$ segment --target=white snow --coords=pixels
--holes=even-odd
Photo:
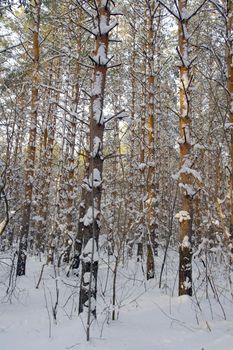
[[[92,150],[91,155],[93,158],[96,157],[96,156],[101,148],[102,143],[99,137],[95,136],[93,142]]]
[[[204,146],[198,143],[195,143],[193,147],[194,151],[204,150],[206,148]]]
[[[190,16],[191,15],[186,8],[183,8],[181,13],[181,17],[183,20],[187,20]]]
[[[193,186],[187,184],[179,183],[179,187],[185,190],[185,191],[191,198],[196,192],[193,187]]]
[[[93,184],[93,187],[99,187],[101,184],[102,183],[100,171],[96,168],[94,168],[92,173],[89,178],[89,182],[91,185],[92,186]]]
[[[102,15],[100,19],[100,24],[96,23],[96,25],[94,29],[92,29],[92,33],[95,35],[105,35],[111,31],[117,24],[117,23],[114,19],[111,23],[107,24],[107,17]]]
[[[233,129],[233,123],[225,123],[225,130],[228,131]]]
[[[91,192],[93,187],[95,187],[95,188],[100,186],[102,182],[101,177],[100,171],[96,168],[94,168],[92,173],[90,175],[88,179],[86,178],[84,178],[82,186],[84,188],[89,192]]]
[[[97,302],[98,321],[93,321],[91,327],[91,340],[88,344],[85,339],[85,316],[79,317],[77,312],[79,289],[79,278],[74,276],[67,278],[64,270],[57,271],[60,278],[54,280],[54,266],[45,266],[41,283],[38,290],[35,286],[38,281],[43,262],[28,257],[28,266],[27,275],[17,279],[17,285],[12,294],[5,295],[8,282],[8,273],[10,268],[0,262],[0,276],[1,280],[0,289],[0,337],[1,349],[6,350],[16,349],[21,350],[140,350],[203,350],[231,350],[233,341],[233,322],[232,299],[227,297],[223,275],[216,285],[217,289],[221,284],[224,289],[219,295],[228,320],[224,320],[220,305],[213,297],[209,287],[210,301],[205,299],[205,295],[196,288],[197,296],[192,298],[185,296],[180,297],[172,296],[175,275],[172,271],[173,263],[177,264],[177,257],[173,256],[167,263],[167,275],[163,280],[162,290],[158,290],[158,280],[148,282],[144,279],[140,263],[133,261],[129,264],[127,269],[120,265],[117,283],[117,305],[113,307],[111,303],[111,288],[105,292],[105,296],[100,295],[104,288],[108,266],[101,258],[99,269],[99,280],[98,284],[100,291]],[[56,299],[56,282],[60,292],[57,313],[57,322],[53,321],[52,312]],[[109,287],[112,282],[112,270],[114,263],[110,261]],[[115,308],[117,321],[111,321],[111,312]],[[156,265],[159,270],[161,261],[157,257]],[[202,279],[205,275],[203,270],[199,283],[203,285]],[[187,287],[191,281],[185,281]]]
[[[186,280],[183,284],[184,288],[187,289],[191,288],[192,284],[190,280],[187,278],[186,279]]]
[[[188,236],[185,236],[182,242],[181,247],[184,248],[191,248],[191,246],[190,241]]]
[[[106,45],[102,43],[101,43],[98,48],[98,51],[96,55],[94,56],[92,56],[92,58],[96,63],[97,64],[102,65],[106,65],[108,61],[108,58],[106,54]],[[100,77],[100,81],[102,81],[102,76],[100,72],[99,72]]]
[[[138,169],[140,170],[144,170],[146,167],[146,163],[138,163]]]
[[[92,238],[90,239],[89,239],[80,257],[80,259],[86,262],[91,262],[92,258],[94,262],[99,260],[98,249],[97,251],[96,241]],[[90,280],[90,273],[85,272],[84,279],[86,283]]]
[[[101,72],[97,72],[95,78],[95,80],[92,91],[92,96],[99,95],[101,94],[101,90],[103,75]]]
[[[192,166],[191,161],[192,160],[186,159],[180,170],[175,174],[171,177],[173,177],[173,179],[178,180],[182,173],[183,174],[187,174],[191,175],[194,179],[200,182],[202,182],[202,178],[200,173],[196,170],[190,167]]]
[[[95,119],[97,123],[103,124],[104,120],[103,116],[102,115],[101,101],[101,97],[96,98],[93,102],[93,107],[94,119]]]
[[[84,279],[84,283],[89,283],[90,279],[90,272],[85,272],[83,279]]]
[[[44,221],[44,218],[42,216],[38,215],[34,215],[33,218],[33,220],[37,222],[42,221]]]
[[[80,218],[80,222],[83,222],[84,226],[88,226],[92,224],[93,222],[93,217],[96,218],[99,212],[99,211],[94,208],[94,210],[92,206],[90,206],[87,211],[83,218]]]
[[[181,210],[180,212],[175,215],[175,219],[176,218],[178,219],[180,223],[184,221],[192,219],[190,217],[190,215],[187,211]]]

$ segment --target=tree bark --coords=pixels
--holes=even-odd
[[[227,55],[227,81],[228,103],[228,117],[230,136],[230,195],[230,206],[229,210],[230,214],[229,227],[229,240],[228,245],[230,256],[231,263],[233,263],[233,41],[232,37],[233,33],[233,0],[227,0],[227,31],[226,35]]]
[[[190,166],[190,154],[191,150],[190,135],[191,120],[190,119],[190,90],[189,92],[190,81],[189,43],[188,28],[188,21],[186,17],[187,11],[187,0],[179,0],[178,4],[179,6],[180,17],[178,29],[179,41],[179,54],[181,59],[180,68],[180,126],[179,130],[180,134],[180,138],[179,142],[180,146],[180,181],[179,185],[181,185],[180,197],[181,203],[181,210],[179,214],[180,229],[179,266],[179,295],[192,295],[192,266],[191,231],[192,230],[191,225],[192,199],[185,188],[190,185],[190,175],[188,170]]]
[[[29,140],[28,144],[27,153],[25,175],[25,198],[22,210],[22,221],[20,233],[20,239],[16,274],[18,276],[25,275],[26,263],[26,254],[28,243],[28,237],[30,225],[30,221],[31,207],[33,187],[34,171],[36,155],[36,146],[37,124],[38,113],[39,91],[39,65],[40,51],[39,38],[40,20],[41,0],[36,0],[33,5],[31,3],[31,7],[33,22],[32,30],[33,36],[33,49],[32,53],[33,61],[32,82],[31,103],[31,116],[30,123]]]
[[[82,267],[80,291],[79,306],[79,313],[83,313],[84,307],[88,307],[88,333],[89,335],[90,318],[90,314],[96,316],[96,307],[95,302],[97,291],[98,257],[97,258],[98,246],[98,240],[100,232],[100,224],[101,202],[102,193],[103,155],[103,139],[105,126],[105,122],[103,114],[104,99],[107,73],[108,68],[107,65],[109,61],[108,55],[109,37],[109,33],[115,25],[110,23],[110,1],[96,0],[97,7],[96,12],[94,33],[95,35],[95,44],[94,55],[90,58],[94,65],[94,71],[92,91],[91,95],[90,118],[90,159],[87,178],[83,180],[83,188],[85,192],[84,200],[82,204],[85,211],[85,215],[79,219],[82,224],[83,234],[83,251],[81,257]]]

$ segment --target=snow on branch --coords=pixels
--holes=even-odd
[[[187,22],[199,12],[204,5],[208,0],[203,0],[203,1],[194,11],[190,12],[186,9],[188,8],[183,8],[181,12],[180,10],[176,1],[175,0],[175,5],[177,9],[178,13],[178,15],[177,15],[168,7],[160,0],[157,1],[162,4],[168,11],[180,21],[185,22]]]
[[[205,4],[207,1],[208,0],[205,0],[197,7],[198,8],[191,13],[187,13],[186,15],[187,15],[185,19],[188,21],[189,20],[198,13]]]
[[[187,159],[179,171],[174,175],[173,174],[173,179],[178,180],[182,174],[188,174],[194,177],[197,181],[202,182],[202,179],[200,173],[196,170],[191,168],[191,161]]]
[[[186,211],[182,210],[180,212],[175,215],[175,218],[179,220],[180,224],[181,223],[184,221],[191,220],[190,214]]]
[[[171,8],[166,5],[166,3],[165,5],[163,1],[159,0],[158,1],[162,6],[166,8],[169,13],[173,15],[173,16],[179,20],[180,19],[178,15],[179,14],[176,14],[173,10],[169,9]]]
[[[225,128],[224,126],[225,131],[229,131],[233,130],[233,123],[225,123]]]
[[[104,123],[106,124],[108,122],[113,119],[123,120],[127,120],[126,121],[130,119],[128,113],[123,109],[122,111],[118,112],[112,116],[105,119]]]
[[[103,43],[101,43],[98,48],[97,54],[93,56],[89,56],[89,57],[93,63],[97,65],[106,66],[109,61],[112,59],[110,58],[108,58],[106,54],[106,45]]]
[[[192,197],[194,196],[196,192],[193,187],[193,186],[187,184],[179,183],[179,187],[183,189],[184,189],[188,196]]]
[[[107,24],[107,17],[102,15],[100,19],[96,25],[96,27],[91,30],[90,30],[93,35],[97,36],[106,35],[115,28],[118,24],[118,22],[114,20],[109,24]]]

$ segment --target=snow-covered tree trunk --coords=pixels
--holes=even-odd
[[[36,156],[36,145],[37,123],[38,113],[39,91],[39,67],[40,49],[39,38],[40,20],[41,0],[38,0],[31,4],[32,18],[32,29],[33,41],[32,56],[33,60],[32,79],[31,106],[31,112],[29,136],[28,148],[27,149],[25,176],[25,198],[22,210],[22,220],[20,232],[20,240],[18,256],[17,267],[17,276],[25,275],[26,261],[26,257],[27,243],[30,225],[30,219],[32,199],[33,186],[35,162]]]
[[[227,129],[229,130],[230,134],[230,163],[231,161],[230,170],[230,206],[229,210],[230,214],[229,231],[229,245],[228,245],[232,263],[233,263],[233,0],[229,0],[227,3],[227,31],[226,35],[227,55],[227,81],[228,103],[228,125]]]
[[[93,54],[90,58],[94,65],[94,70],[91,96],[90,117],[89,128],[90,126],[90,158],[87,178],[83,180],[83,188],[85,192],[84,200],[82,204],[85,214],[80,219],[83,225],[83,249],[81,257],[82,267],[79,306],[79,313],[83,312],[85,306],[88,308],[89,312],[96,316],[96,309],[95,302],[97,290],[98,256],[98,240],[100,232],[100,219],[102,190],[103,156],[103,139],[105,126],[105,122],[103,113],[106,78],[108,68],[108,64],[111,58],[108,57],[109,36],[109,32],[116,26],[116,22],[110,22],[110,1],[106,0],[98,0],[96,3],[94,27],[91,31],[95,37],[95,48]],[[90,322],[87,323],[88,328],[87,333],[89,332]]]
[[[130,161],[130,165],[128,179],[127,209],[128,213],[127,232],[127,237],[129,254],[131,255],[134,241],[135,237],[134,227],[135,223],[135,176],[134,168],[135,154],[135,129],[134,125],[136,106],[136,80],[134,75],[136,68],[136,52],[135,29],[132,32],[132,46],[133,50],[131,60],[130,74],[131,74],[131,115],[132,123],[130,133],[130,149],[129,153]]]
[[[147,201],[146,199],[147,216],[147,279],[154,278],[154,259],[156,243],[155,241],[156,237],[155,237],[158,218],[156,217],[155,208],[156,201],[155,184],[156,173],[157,169],[155,167],[155,126],[156,117],[155,113],[156,109],[155,102],[156,98],[155,83],[155,47],[158,45],[156,33],[156,18],[158,15],[158,24],[159,26],[158,5],[155,1],[147,2],[148,7],[147,11],[149,15],[148,22],[148,39],[147,37],[148,47],[147,57],[148,63],[148,77],[147,81],[148,99],[148,165],[147,188]]]
[[[189,194],[189,188],[191,179],[190,172],[190,155],[191,151],[190,128],[191,124],[190,115],[190,89],[189,89],[191,80],[190,71],[189,46],[188,20],[187,1],[185,0],[179,0],[179,26],[178,30],[179,40],[180,70],[180,123],[179,127],[180,137],[179,141],[180,149],[180,175],[179,184],[181,189],[180,193],[181,209],[177,217],[180,223],[180,239],[179,256],[180,260],[179,265],[179,295],[183,295],[185,294],[192,295],[192,259],[191,236],[192,229],[191,222],[192,202],[192,198]]]
[[[48,251],[48,262],[53,260],[52,255],[53,255],[54,245],[53,237],[51,237],[51,231],[48,224],[50,219],[49,214],[51,190],[52,179],[54,156],[53,152],[54,150],[55,136],[57,121],[57,104],[51,104],[51,100],[49,100],[50,104],[49,104],[47,125],[46,128],[47,129],[46,134],[47,138],[46,147],[44,153],[44,167],[43,172],[44,180],[43,182],[44,186],[42,192],[41,212],[42,216],[41,230],[41,234],[44,239],[46,239],[46,247]],[[60,65],[60,59],[58,62],[54,62],[54,81],[55,89],[59,88],[60,70],[59,63]],[[59,92],[55,92],[50,94],[50,99],[52,98],[58,102],[60,93]]]
[[[33,216],[34,225],[35,245],[38,252],[45,252],[45,249],[48,248],[47,240],[48,236],[49,205],[50,191],[50,187],[52,180],[53,154],[55,136],[56,122],[56,115],[57,103],[51,103],[52,99],[57,102],[59,98],[59,93],[54,91],[54,90],[58,89],[58,82],[60,70],[59,63],[53,60],[50,64],[48,71],[48,81],[47,83],[48,87],[46,88],[44,101],[43,124],[40,143],[40,154],[38,168],[38,175],[37,194],[33,193],[36,198],[35,218]]]
[[[149,47],[148,50],[149,70],[149,74],[147,86],[148,92],[148,162],[147,195],[146,205],[147,209],[147,222],[148,226],[147,233],[147,279],[154,278],[154,243],[155,239],[154,234],[154,228],[155,216],[154,218],[155,191],[154,187],[155,171],[154,157],[155,149],[154,129],[155,105],[155,88],[154,65],[154,45],[153,41],[154,37],[153,24],[153,19],[151,16],[149,20],[148,43]]]
[[[75,243],[75,219],[74,215],[75,211],[74,203],[75,193],[75,167],[76,169],[75,160],[75,146],[77,130],[77,122],[76,117],[77,109],[79,105],[80,93],[80,88],[78,80],[73,89],[73,102],[72,115],[69,121],[68,144],[68,160],[67,179],[66,177],[67,185],[67,200],[66,231],[66,245],[67,247],[64,259],[65,262],[69,262],[70,258],[71,246],[70,242]],[[76,76],[80,78],[80,66],[81,65],[77,64],[76,69]],[[79,47],[81,47],[81,41],[79,37]]]

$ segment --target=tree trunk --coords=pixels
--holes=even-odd
[[[87,339],[89,339],[90,314],[96,316],[96,309],[95,302],[97,290],[98,256],[97,258],[98,246],[98,241],[100,230],[100,220],[101,206],[102,186],[103,160],[103,139],[105,124],[103,113],[104,99],[107,72],[108,68],[107,65],[109,61],[108,55],[109,37],[109,32],[115,27],[114,23],[110,25],[110,2],[99,0],[96,2],[97,6],[96,13],[94,34],[95,32],[95,46],[94,55],[90,58],[94,65],[94,73],[91,97],[90,118],[90,160],[88,172],[88,177],[83,180],[83,187],[85,194],[83,204],[85,211],[85,215],[79,219],[83,225],[83,251],[81,256],[82,268],[79,305],[79,313],[83,312],[84,307],[88,307],[88,330]]]
[[[186,19],[187,7],[187,0],[179,0],[179,9],[181,17],[179,21],[179,54],[181,58],[180,69],[180,138],[179,142],[180,146],[180,182],[179,184],[181,188],[180,194],[181,206],[181,210],[178,216],[180,224],[180,239],[179,256],[180,260],[179,265],[179,295],[192,295],[192,260],[191,237],[191,223],[192,199],[186,189],[190,184],[190,175],[188,170],[190,166],[190,154],[191,150],[190,135],[190,128],[191,124],[190,117],[190,94],[189,90],[190,82],[190,72],[188,32],[188,20]]]
[[[233,41],[232,37],[233,33],[233,1],[229,0],[227,3],[227,33],[226,37],[227,51],[227,80],[228,102],[228,117],[230,136],[230,157],[231,161],[230,166],[230,206],[229,210],[230,214],[229,227],[229,242],[228,246],[230,255],[231,263],[233,263]]]
[[[22,221],[20,233],[20,240],[17,265],[17,270],[16,272],[17,276],[25,275],[26,261],[26,254],[28,242],[28,237],[30,225],[30,221],[31,207],[33,187],[34,171],[36,154],[36,145],[37,123],[38,113],[39,91],[39,65],[40,49],[39,40],[40,18],[41,0],[38,0],[31,6],[33,22],[32,30],[33,34],[33,50],[32,54],[33,60],[32,83],[31,104],[31,115],[29,136],[29,140],[27,152],[25,175],[25,198],[22,210]]]
[[[148,1],[148,11],[150,15],[148,21],[148,51],[147,55],[148,65],[148,79],[147,83],[148,97],[148,166],[147,189],[147,198],[146,202],[147,214],[147,279],[154,278],[154,271],[155,241],[156,220],[155,213],[155,204],[156,200],[155,195],[155,127],[155,57],[155,14],[157,14],[155,2],[149,3]]]

